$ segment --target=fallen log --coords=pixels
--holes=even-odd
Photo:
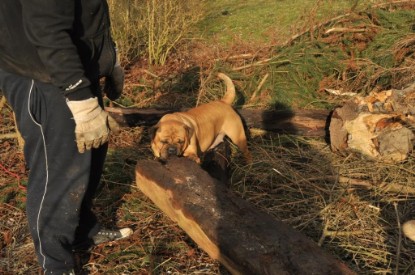
[[[325,110],[268,110],[238,109],[237,111],[241,116],[245,122],[247,127],[252,128],[256,128],[274,132],[307,136],[326,136],[327,122],[330,112]],[[141,109],[133,108],[105,107],[106,111],[123,127],[145,126],[151,126],[157,123],[160,118],[165,114],[180,111],[176,109],[171,110],[163,109]]]
[[[162,211],[182,228],[196,243],[214,259],[218,260],[233,274],[356,274],[342,263],[327,253],[311,240],[296,230],[269,215],[235,194],[223,184],[211,177],[194,162],[185,158],[172,158],[164,165],[154,160],[148,160],[138,161],[136,168],[136,182],[141,191],[153,201]]]
[[[178,110],[165,109],[149,108],[144,108],[140,109],[136,108],[107,107],[104,109],[117,121],[120,126],[124,127],[147,126],[151,126],[156,124],[163,115],[173,112]]]
[[[241,109],[238,112],[242,117],[248,127],[261,129],[269,131],[287,134],[292,134],[306,136],[313,136],[324,137],[326,133],[330,111],[324,110],[265,110]]]

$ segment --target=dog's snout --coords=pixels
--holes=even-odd
[[[177,155],[177,148],[175,147],[169,147],[168,150],[168,154],[171,155]]]

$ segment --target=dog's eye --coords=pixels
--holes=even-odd
[[[166,140],[161,140],[160,142],[163,144],[168,144],[168,141]]]
[[[184,140],[178,140],[179,145],[180,144],[183,144],[184,142]]]

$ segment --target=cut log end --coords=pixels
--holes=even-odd
[[[334,109],[329,128],[330,136],[330,143],[332,151],[339,152],[356,151],[372,159],[376,159],[386,162],[400,162],[406,160],[413,150],[415,138],[413,131],[415,124],[411,107],[413,103],[412,94],[405,94],[401,91],[391,90],[369,94],[366,98],[356,98],[346,103],[341,107]],[[409,100],[402,100],[408,96]]]

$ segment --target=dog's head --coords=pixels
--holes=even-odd
[[[152,128],[151,139],[151,146],[154,156],[162,160],[166,160],[170,156],[181,156],[189,144],[192,133],[192,129],[183,123],[177,121],[170,120],[166,121],[160,122]]]

